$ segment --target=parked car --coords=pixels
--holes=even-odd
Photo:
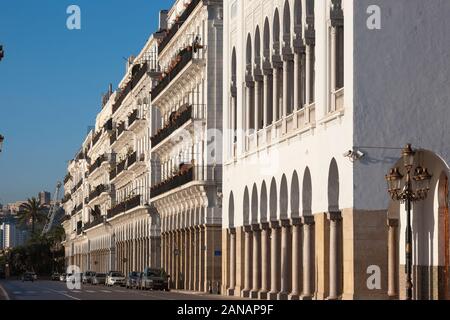
[[[126,285],[125,283],[126,288],[134,289],[139,287],[141,282],[142,274],[141,272],[131,272],[128,275],[127,279],[126,277]]]
[[[67,277],[67,274],[66,273],[62,273],[59,277],[59,279],[61,282],[65,282]]]
[[[96,273],[92,271],[86,271],[88,272],[84,272],[82,276],[82,283],[85,284],[92,284],[92,280]]]
[[[54,272],[51,277],[51,280],[54,281],[60,281],[60,274],[56,272]]]
[[[97,273],[93,276],[92,280],[92,284],[94,285],[98,285],[100,284],[105,285],[106,283],[106,279],[107,275],[104,273]]]
[[[166,273],[164,269],[146,268],[142,276],[140,289],[145,290],[153,290],[170,291],[170,276]]]
[[[34,273],[32,272],[25,272],[22,276],[21,278],[22,282],[29,281],[34,282],[35,278],[34,277]]]
[[[126,279],[123,273],[116,271],[110,271],[107,276],[106,279],[106,286],[114,286],[118,285],[121,286],[125,286]]]

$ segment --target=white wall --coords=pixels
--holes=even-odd
[[[421,0],[359,0],[354,2],[355,25],[354,32],[354,71],[355,145],[360,146],[402,147],[408,142],[417,147],[432,151],[442,158],[448,165],[450,161],[449,123],[450,119],[450,37],[448,33],[450,29],[450,1],[446,0],[425,1]],[[364,161],[355,164],[355,207],[359,209],[374,210],[387,208],[388,204],[384,176],[400,155],[400,150],[390,150],[361,148],[366,154]],[[367,15],[366,11],[369,5],[378,5],[381,9],[381,30],[370,31],[366,26]],[[439,171],[432,174],[440,175]]]

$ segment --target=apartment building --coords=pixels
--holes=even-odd
[[[222,143],[221,135],[222,123],[222,60],[223,12],[222,1],[177,0],[170,10],[163,12],[165,18],[162,27],[155,35],[158,40],[158,63],[161,69],[161,73],[151,94],[152,105],[159,110],[161,117],[161,127],[151,139],[152,169],[155,175],[151,190],[151,201],[161,218],[162,265],[172,277],[173,288],[207,292],[218,292],[220,288],[221,270],[221,211],[222,159],[221,155]]]

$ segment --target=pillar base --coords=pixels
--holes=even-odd
[[[227,289],[226,293],[227,291],[227,296],[234,296],[235,294],[235,289]]]
[[[241,295],[241,297],[246,298],[250,298],[250,295],[251,291],[249,290],[242,290]]]
[[[299,298],[299,300],[308,301],[313,300],[313,297],[310,295],[301,295]]]
[[[278,293],[276,292],[269,292],[267,295],[267,299],[270,300],[277,300],[278,298]]]
[[[277,295],[277,299],[280,300],[288,300],[288,294],[289,293],[281,292]]]
[[[288,300],[292,300],[292,301],[296,300],[300,300],[300,295],[295,293],[291,294],[289,294],[288,299]]]
[[[329,301],[335,301],[340,299],[337,297],[330,296],[325,299]]]
[[[266,291],[262,291],[258,293],[258,299],[263,300],[267,300],[268,296],[268,292]]]
[[[250,297],[253,299],[258,299],[259,291],[251,291],[250,293]]]

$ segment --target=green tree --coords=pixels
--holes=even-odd
[[[32,236],[35,235],[35,230],[37,222],[38,223],[44,222],[47,218],[45,214],[45,210],[44,206],[40,203],[41,202],[34,197],[27,201],[22,207],[18,215],[19,217],[19,221],[23,224],[28,224],[31,220],[31,230]]]

